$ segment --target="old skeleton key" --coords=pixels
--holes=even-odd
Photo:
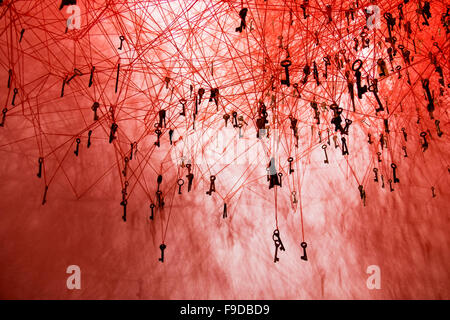
[[[275,252],[274,263],[275,263],[280,260],[279,259],[277,256],[278,254],[278,249],[282,250],[280,251],[285,251],[285,249],[281,240],[279,230],[277,229],[275,229],[273,235],[273,239],[275,246]]]

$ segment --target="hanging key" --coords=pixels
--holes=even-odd
[[[0,127],[4,127],[6,118],[6,116],[8,109],[5,107],[2,111],[2,120],[0,124]]]
[[[166,249],[166,245],[164,243],[159,246],[159,247],[161,251],[161,256],[158,260],[162,262],[163,264],[164,260],[164,250]]]
[[[316,81],[316,85],[319,86],[320,86],[319,75],[316,63],[314,60],[313,65],[313,76]]]
[[[223,212],[223,216],[222,214],[223,219],[227,218],[227,205],[228,204],[224,203]]]
[[[292,163],[294,159],[292,158],[294,157],[290,157],[288,158],[289,168],[289,174],[291,174],[295,171],[294,170],[292,167]]]
[[[39,157],[38,161],[39,165],[39,170],[37,176],[39,178],[41,178],[42,174],[43,165],[44,159],[43,157]]]
[[[407,130],[403,127],[402,129],[401,127],[401,130],[403,134],[404,140],[407,141],[407,133],[404,131]]]
[[[92,66],[90,76],[88,87],[91,87],[93,83],[93,77],[95,70],[95,66]]]
[[[288,69],[291,64],[292,64],[290,60],[287,59],[280,62],[282,68],[283,67],[285,70],[285,79],[282,79],[281,82],[282,85],[287,85],[285,86],[290,87],[289,69],[288,71]]]
[[[232,114],[233,118],[233,123],[234,121],[233,126],[235,128],[239,127],[238,126],[237,116],[237,112],[233,112]]]
[[[323,75],[325,78],[326,80],[328,76],[328,66],[331,66],[330,57],[329,55],[328,55],[324,57],[323,60],[325,63],[325,73]]]
[[[213,175],[211,175],[210,178],[210,187],[209,191],[208,191],[205,193],[211,196],[213,191],[214,193],[215,191],[215,183],[216,177]]]
[[[307,243],[305,242],[301,242],[300,246],[302,247],[303,251],[303,255],[301,257],[302,260],[307,261],[308,261],[306,250],[307,246]]]
[[[76,148],[74,152],[74,153],[78,158],[79,152],[79,148],[81,141],[80,137],[79,139],[78,137],[76,140]]]
[[[8,89],[12,86],[11,85],[13,75],[13,73],[12,69],[9,69],[8,74],[8,78],[7,87]]]
[[[45,204],[47,201],[46,197],[47,199],[48,188],[49,188],[46,184],[44,194],[43,196],[42,205],[46,205]]]
[[[87,148],[90,148],[91,144],[91,137],[93,132],[94,131],[90,130],[88,132],[88,137]]]
[[[151,219],[149,220],[153,220],[154,218],[154,210],[155,206],[153,203],[151,204],[150,205],[151,214],[149,218]]]
[[[393,170],[393,180],[394,178],[393,182],[395,183],[399,183],[399,180],[397,176],[396,175],[396,171],[397,167],[396,164],[392,163],[391,166],[391,167]]]
[[[308,77],[311,71],[309,65],[305,65],[305,67],[303,69],[304,74],[305,74],[303,79],[302,82],[304,84],[306,84],[308,80]]]
[[[335,149],[338,148],[338,145],[337,140],[338,138],[335,134],[333,137]]]
[[[323,149],[325,154],[325,158],[324,163],[326,164],[330,163],[329,162],[326,149],[327,149],[327,145],[325,143],[323,146],[322,144],[322,149]]]
[[[111,127],[110,135],[109,139],[109,143],[112,143],[115,138],[116,140],[115,133],[117,132],[118,126],[116,123],[113,123]]]
[[[164,81],[166,85],[166,89],[169,89],[169,84],[171,80],[171,78],[166,76],[164,79]]]
[[[184,180],[182,179],[178,179],[177,183],[179,187],[178,192],[178,194],[182,194],[181,189],[181,188],[184,184]]]
[[[296,191],[292,191],[291,194],[291,200],[294,207],[298,202],[297,198],[296,197]]]
[[[426,92],[427,100],[428,102],[427,109],[430,114],[435,110],[434,104],[434,100],[430,89],[429,86],[429,80],[427,79],[423,79],[422,81],[422,85]]]
[[[186,99],[180,99],[179,102],[182,106],[182,112],[178,114],[182,116],[183,116],[187,115],[185,113],[185,106],[187,102]]]
[[[127,199],[124,199],[120,204],[122,207],[123,205],[123,214],[122,218],[125,223],[126,221],[126,213],[127,203]]]
[[[227,127],[228,120],[230,119],[230,115],[229,114],[225,114],[223,117],[223,118],[225,121],[225,127]]]
[[[425,152],[428,148],[428,143],[426,137],[427,133],[425,132],[421,132],[420,135],[423,139],[422,147],[422,151]]]
[[[376,155],[377,153],[378,162],[379,162],[383,161],[381,159],[381,152],[377,152]]]
[[[348,119],[345,119],[345,126],[343,130],[343,134],[349,135],[348,134],[349,127],[352,123],[352,120]]]
[[[166,128],[166,110],[162,109],[163,110],[159,110],[158,115],[159,113],[159,120],[158,127],[162,127]]]
[[[97,109],[101,106],[100,105],[98,102],[94,102],[91,108],[94,112],[94,121],[97,121],[99,118],[97,113]]]
[[[279,230],[277,229],[275,229],[273,233],[273,239],[275,246],[275,250],[274,263],[275,263],[279,261],[278,254],[278,250],[283,251],[285,251],[285,249],[281,240]]]
[[[341,137],[342,145],[342,155],[349,155],[348,149],[347,146],[345,137]]]
[[[363,64],[362,60],[358,59],[353,63],[352,68],[352,70],[355,71],[356,82],[357,84],[358,98],[361,99],[362,99],[363,93],[364,95],[367,91],[367,87],[366,85],[362,86],[361,83],[361,74],[360,70]]]
[[[157,191],[161,190],[160,189],[160,186],[162,182],[163,178],[162,175],[158,175],[157,180]]]
[[[366,204],[366,194],[365,190],[364,190],[362,185],[360,185],[359,188],[361,200],[363,201],[363,206],[367,205]]]
[[[377,182],[378,182],[378,169],[377,168],[373,168],[374,176],[374,181]]]
[[[118,49],[118,50],[122,50],[123,46],[123,43],[125,39],[125,37],[121,35],[122,36],[119,36],[120,41],[120,45]]]
[[[157,135],[157,141],[153,144],[156,145],[158,147],[160,147],[160,137],[162,133],[160,129],[156,129],[155,132]]]
[[[15,106],[15,100],[18,93],[18,89],[16,88],[14,88],[13,91],[13,95],[11,105]]]
[[[192,187],[194,176],[192,173],[190,173],[187,175],[186,176],[188,180],[188,192],[190,192]]]
[[[389,184],[390,188],[390,192],[393,192],[394,190],[392,184],[392,179],[388,179]]]
[[[159,189],[156,193],[157,199],[157,203],[159,208],[163,208],[165,204],[164,200],[162,196],[162,193]]]
[[[381,175],[382,186],[380,187],[385,188],[384,179],[383,175]]]
[[[374,111],[379,112],[380,112],[384,110],[384,108],[380,99],[378,95],[378,92],[377,79],[374,79],[368,89],[369,91],[373,93],[373,95],[374,95],[379,107]]]

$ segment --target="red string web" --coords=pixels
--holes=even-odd
[[[273,263],[273,251],[282,239],[287,253],[278,250],[279,261],[291,260],[290,273],[303,263],[301,242],[307,243],[308,263],[323,261],[320,252],[337,234],[350,239],[347,224],[362,228],[350,237],[362,239],[368,224],[384,219],[386,224],[421,223],[425,218],[422,213],[408,223],[406,214],[396,218],[394,208],[407,213],[408,201],[440,203],[428,207],[437,224],[448,205],[448,164],[449,8],[445,1],[337,1],[330,4],[320,1],[77,1],[81,14],[81,28],[68,28],[73,22],[66,11],[71,1],[59,11],[60,1],[4,1],[0,7],[1,62],[0,77],[4,105],[0,145],[4,189],[27,190],[22,201],[36,212],[56,211],[67,202],[79,212],[95,212],[95,218],[77,217],[110,225],[116,233],[124,227],[145,234],[143,243],[153,266],[160,256],[159,244],[167,244],[165,262],[188,261],[190,254],[181,252],[179,234],[211,227],[221,240],[209,240],[207,253],[238,241],[238,252],[253,252],[253,260]],[[398,241],[400,236],[387,234],[385,228],[382,235],[373,235],[373,243],[358,246],[360,252],[374,249],[376,241]],[[363,10],[372,5],[379,6],[379,21],[373,29],[367,27],[374,17]],[[4,214],[12,214],[19,204],[3,199]],[[364,95],[358,97],[356,70],[359,64]],[[266,297],[248,289],[244,290],[244,297]],[[387,12],[396,21],[389,34]],[[308,293],[308,297],[326,297],[323,287],[321,293]],[[188,193],[189,173],[193,173],[192,188]],[[98,225],[90,225],[90,232],[104,229]],[[407,204],[398,206],[393,199],[403,199]],[[208,195],[213,175],[215,191]],[[420,232],[409,237],[426,237]],[[171,296],[160,292],[151,296]],[[254,244],[264,250],[251,250]],[[210,296],[221,296],[212,289]],[[295,295],[291,290],[281,296]],[[276,184],[269,189],[272,177]]]

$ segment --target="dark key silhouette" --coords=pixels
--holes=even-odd
[[[341,137],[342,145],[342,155],[349,155],[348,149],[345,137]]]
[[[166,125],[166,111],[165,109],[161,109],[161,111],[160,109],[158,113],[159,115],[159,121],[158,126],[160,127],[164,127],[165,129]]]
[[[374,111],[379,112],[384,111],[384,108],[382,103],[378,95],[378,86],[377,79],[374,79],[371,84],[370,86],[369,84],[368,90],[374,94],[372,95],[374,95],[379,107],[375,109],[377,110]]]
[[[325,158],[324,163],[327,164],[329,163],[328,157],[326,149],[327,149],[327,145],[325,143],[323,146],[322,144],[322,149],[323,149],[325,154]]]
[[[393,182],[395,183],[399,183],[400,180],[398,178],[396,174],[396,170],[397,168],[396,164],[392,163],[391,166],[391,167],[393,170],[393,180],[394,178]]]
[[[300,246],[302,247],[303,251],[303,255],[301,257],[302,260],[307,261],[308,261],[306,250],[307,246],[307,243],[305,242],[301,242]]]
[[[115,84],[115,92],[116,94],[118,90],[118,86],[120,71],[120,62],[117,67],[116,81]]]
[[[22,41],[25,30],[26,29],[22,29],[20,33],[19,43],[21,43],[21,41]]]
[[[78,137],[76,140],[76,148],[74,152],[74,153],[78,158],[79,152],[79,148],[81,141],[80,137],[79,139]]]
[[[126,221],[126,215],[127,211],[126,213],[127,204],[127,202],[128,204],[127,199],[124,199],[120,204],[122,207],[123,205],[123,214],[122,219],[125,223]]]
[[[43,196],[42,205],[45,205],[46,201],[47,203],[47,198],[48,188],[49,188],[46,184],[44,194]]]
[[[294,157],[290,157],[288,158],[289,168],[289,174],[291,174],[295,171],[294,170],[292,167],[292,163],[294,159],[292,158]]]
[[[154,218],[154,210],[155,206],[153,203],[151,204],[150,205],[151,214],[149,218],[151,219],[149,220],[153,220]]]
[[[367,91],[367,87],[366,85],[362,86],[361,83],[361,74],[360,69],[361,69],[363,64],[362,60],[358,59],[353,63],[352,68],[352,70],[355,71],[356,82],[357,84],[358,98],[361,99],[362,99],[363,93],[364,95]]]
[[[282,79],[281,82],[282,85],[287,85],[285,86],[290,87],[289,69],[288,69],[291,64],[292,64],[290,60],[287,59],[280,62],[281,66],[284,68],[285,72],[285,79]]]
[[[194,176],[194,174],[190,173],[189,172],[187,176],[186,174],[186,176],[188,180],[188,192],[190,192],[192,187]]]
[[[211,175],[210,178],[210,187],[209,191],[208,191],[205,193],[211,196],[213,191],[214,193],[215,191],[215,183],[216,177],[213,175]]]
[[[159,247],[161,251],[161,256],[158,260],[162,262],[163,264],[164,260],[164,250],[166,249],[166,245],[164,243],[159,246]]]
[[[12,86],[11,85],[13,75],[13,73],[12,69],[9,69],[8,74],[8,78],[7,87],[8,89]]]
[[[91,144],[91,137],[93,132],[94,131],[90,130],[88,132],[88,137],[87,148],[90,148]]]
[[[125,37],[121,35],[122,36],[119,36],[120,41],[120,45],[118,49],[118,50],[122,50],[123,44],[124,39],[125,41]]]
[[[403,127],[402,126],[401,130],[403,133],[404,140],[407,141],[407,134],[405,130],[407,130]]]
[[[2,119],[0,123],[0,127],[4,127],[6,118],[6,116],[8,109],[5,107],[2,111]]]
[[[426,138],[427,134],[426,132],[421,132],[420,135],[423,139],[422,147],[422,151],[425,152],[428,148],[428,143]]]
[[[39,157],[38,161],[39,165],[39,170],[37,176],[39,178],[41,178],[42,174],[43,165],[44,159],[43,157]]]
[[[101,106],[100,105],[98,102],[94,102],[91,108],[94,112],[94,121],[97,121],[99,118],[97,113],[97,109]]]
[[[171,139],[173,139],[173,135],[174,131],[175,130],[171,129],[169,131],[169,141],[171,146],[173,144],[173,140]]]
[[[158,147],[160,147],[160,137],[162,133],[163,132],[159,129],[156,129],[155,132],[157,136],[157,141],[153,144],[156,145]]]
[[[95,70],[95,66],[92,66],[90,76],[88,87],[91,87],[93,83],[93,78]]]
[[[185,113],[185,106],[187,102],[186,99],[180,99],[179,101],[182,106],[182,111],[179,115],[183,116],[187,115]]]
[[[60,97],[63,97],[64,95],[64,91],[66,83],[67,77],[67,75],[63,80],[62,88],[61,89],[61,93]]]
[[[184,184],[184,180],[180,178],[181,179],[178,179],[177,183],[179,187],[178,190],[178,194],[182,194],[181,189]]]
[[[229,114],[225,114],[223,117],[223,118],[225,121],[225,127],[227,127],[228,120],[230,119],[230,115]]]
[[[115,123],[112,123],[110,132],[109,143],[112,143],[114,139],[116,139],[115,135],[117,131],[118,127],[119,126]]]
[[[278,254],[278,250],[285,251],[285,249],[280,237],[280,233],[278,229],[275,229],[273,233],[273,239],[275,246],[275,250],[274,263],[275,263],[279,261]]]

